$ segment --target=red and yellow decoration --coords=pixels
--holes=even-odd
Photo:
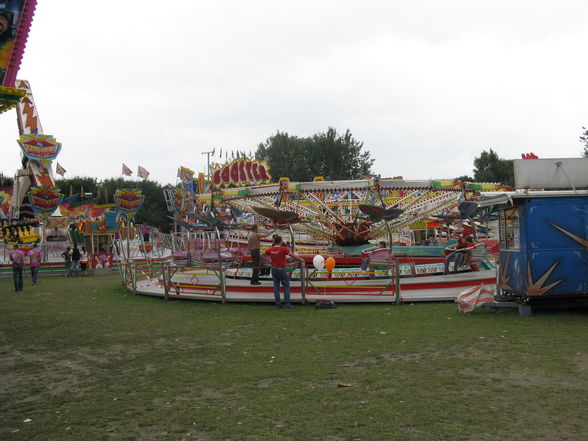
[[[22,100],[26,93],[26,91],[17,88],[13,88],[0,86],[0,113],[7,111],[17,106],[20,101]]]
[[[252,160],[245,158],[240,158],[233,161],[225,163],[223,166],[219,164],[211,166],[212,185],[217,189],[233,186],[243,186],[265,184],[271,182],[271,176],[269,173],[270,168],[265,161],[259,160]]]
[[[5,214],[3,215],[8,216],[11,202],[12,198],[12,187],[0,187],[0,210]]]
[[[29,198],[32,209],[36,213],[43,219],[49,217],[59,206],[64,197],[64,196],[58,187],[40,186],[32,186],[29,192]]]
[[[175,191],[174,204],[175,211],[180,212],[184,211],[186,206],[186,194],[183,189],[176,189]]]
[[[144,200],[144,196],[140,189],[130,189],[118,189],[115,193],[114,198],[117,209],[125,214],[128,218],[132,218],[140,208]]]
[[[57,142],[52,135],[34,134],[24,134],[17,141],[21,148],[23,153],[27,158],[41,162],[43,166],[47,166],[51,161],[57,157],[61,149],[61,143]]]

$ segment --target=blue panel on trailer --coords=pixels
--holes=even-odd
[[[573,294],[576,295],[586,292],[586,279],[585,275],[586,261],[586,255],[583,250],[569,251],[561,251],[550,250],[546,251],[537,251],[529,253],[529,268],[525,269],[527,273],[526,290],[529,296]]]
[[[503,290],[522,296],[537,297],[545,297],[567,295],[588,295],[588,198],[579,196],[565,197],[530,197],[520,198],[514,207],[508,206],[501,211],[501,258],[500,285]]]
[[[527,204],[527,225],[528,245],[530,250],[545,250],[550,249],[559,250],[563,249],[572,250],[585,250],[585,246],[572,238],[570,234],[586,238],[586,213],[588,201],[584,198],[550,198],[529,200]]]

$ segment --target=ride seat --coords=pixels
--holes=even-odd
[[[384,270],[387,271],[391,270],[392,266],[394,263],[393,254],[388,250],[379,250],[371,253],[368,257],[368,263],[370,271]]]

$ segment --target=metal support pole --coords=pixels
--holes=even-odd
[[[292,252],[295,252],[295,238],[293,230],[290,223],[289,225],[288,223],[289,232],[290,230],[291,242],[291,248]]]
[[[132,280],[133,295],[137,295],[137,288],[136,269],[136,265],[132,263],[131,267],[132,275],[131,273]]]
[[[226,303],[226,275],[224,269],[221,264],[220,277],[221,292],[222,302],[223,304]]]
[[[223,266],[220,242],[221,241],[219,228],[215,227],[215,230],[217,238],[218,265],[219,267],[219,275],[221,291],[222,303],[226,303],[226,281],[225,274]]]
[[[301,262],[300,263],[300,273],[301,295],[301,303],[304,304],[306,303],[306,266],[304,261],[303,261]]]
[[[397,306],[400,305],[400,292],[401,294],[400,285],[400,280],[399,263],[399,259],[394,259],[395,267],[394,273],[395,285],[395,302]]]
[[[119,267],[121,270],[121,278],[122,284],[126,289],[127,275],[127,268],[126,263],[122,262],[119,263]]]
[[[127,250],[127,260],[131,261],[130,260],[130,221],[128,217],[126,217],[126,230]]]
[[[213,148],[213,151],[203,152],[200,154],[206,154],[207,156],[207,179],[210,180],[210,155],[214,153],[215,150]]]
[[[164,297],[165,301],[169,301],[169,266],[162,263],[162,274],[164,285]]]
[[[187,231],[187,266],[190,267],[192,266],[191,245],[190,244],[190,229],[188,226]]]

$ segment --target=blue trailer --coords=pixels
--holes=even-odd
[[[493,205],[499,212],[500,256],[499,285],[503,297],[511,298],[519,302],[532,303],[544,300],[588,300],[588,191],[529,191],[518,193],[510,193],[487,199],[482,205]]]

